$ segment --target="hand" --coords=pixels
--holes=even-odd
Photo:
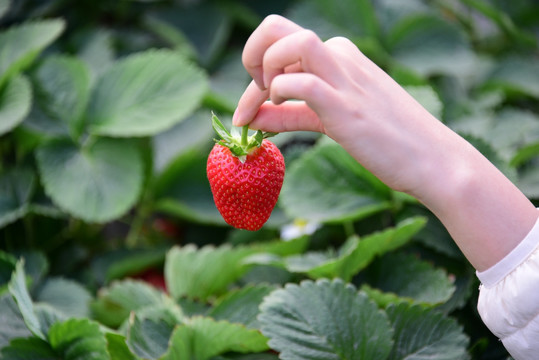
[[[356,46],[347,39],[339,37],[323,42],[312,32],[280,16],[273,15],[266,18],[254,32],[246,43],[243,54],[243,64],[253,79],[240,100],[234,118],[234,126],[249,124],[251,128],[274,132],[302,130],[323,132],[335,140],[362,164],[388,185],[395,189],[415,194],[420,174],[430,158],[434,158],[433,150],[439,147],[439,137],[448,131],[438,120],[434,118],[381,69],[360,52]],[[289,99],[298,99],[303,101],[285,101]],[[433,164],[440,165],[437,160]]]
[[[235,126],[250,124],[251,128],[274,132],[302,130],[325,133],[339,143],[360,163],[393,189],[406,192],[419,199],[440,219],[471,263],[479,270],[485,270],[509,253],[524,237],[534,224],[538,214],[534,206],[514,185],[471,145],[432,116],[389,76],[360,52],[351,41],[339,37],[323,42],[312,32],[280,16],[271,15],[264,20],[247,41],[243,54],[243,63],[253,80],[239,101],[233,120]],[[293,98],[301,101],[286,101]]]

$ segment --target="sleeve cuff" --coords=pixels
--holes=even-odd
[[[530,231],[517,247],[516,247],[500,261],[488,269],[482,272],[475,272],[484,287],[489,288],[494,286],[503,279],[528,258],[539,245],[539,217]]]

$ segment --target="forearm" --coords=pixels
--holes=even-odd
[[[534,206],[517,187],[477,150],[459,136],[446,128],[444,139],[438,145],[438,149],[430,152],[430,175],[423,188],[413,194],[433,212],[442,222],[466,257],[477,270],[483,271],[495,264],[516,247],[534,225],[539,214]]]

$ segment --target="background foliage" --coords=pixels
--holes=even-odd
[[[415,200],[387,188],[332,141],[313,133],[281,134],[274,139],[285,155],[287,174],[278,205],[266,227],[254,233],[227,228],[214,206],[205,174],[205,159],[212,145],[211,110],[228,121],[249,79],[241,64],[241,49],[249,34],[268,13],[281,13],[324,37],[346,36],[396,79],[433,114],[471,141],[533,200],[539,199],[539,62],[538,56],[539,6],[534,0],[435,0],[253,1],[151,0],[128,1],[0,0],[0,357],[7,359],[278,359],[508,359],[507,353],[481,322],[476,311],[478,283],[474,273],[439,222]]]

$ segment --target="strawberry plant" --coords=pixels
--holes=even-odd
[[[438,220],[414,199],[387,187],[329,138],[311,132],[283,133],[267,141],[269,134],[228,131],[235,104],[250,80],[241,64],[241,50],[248,36],[267,14],[280,13],[325,38],[346,36],[383,68],[436,117],[469,140],[535,202],[539,199],[537,156],[539,152],[538,7],[534,0],[519,0],[506,4],[496,0],[410,1],[369,0],[264,2],[230,1],[62,1],[0,0],[0,313],[0,359],[182,359],[213,360],[250,359],[510,359],[506,351],[482,323],[476,312],[478,282],[473,271]],[[241,173],[248,183],[222,178],[215,161],[234,162],[236,169],[250,166],[254,156],[267,153],[269,147],[276,158],[270,194],[255,194],[247,173]],[[241,187],[235,196],[259,197],[250,206],[264,208],[251,216],[219,191]],[[221,140],[213,140],[212,111],[222,120],[213,123]]]

